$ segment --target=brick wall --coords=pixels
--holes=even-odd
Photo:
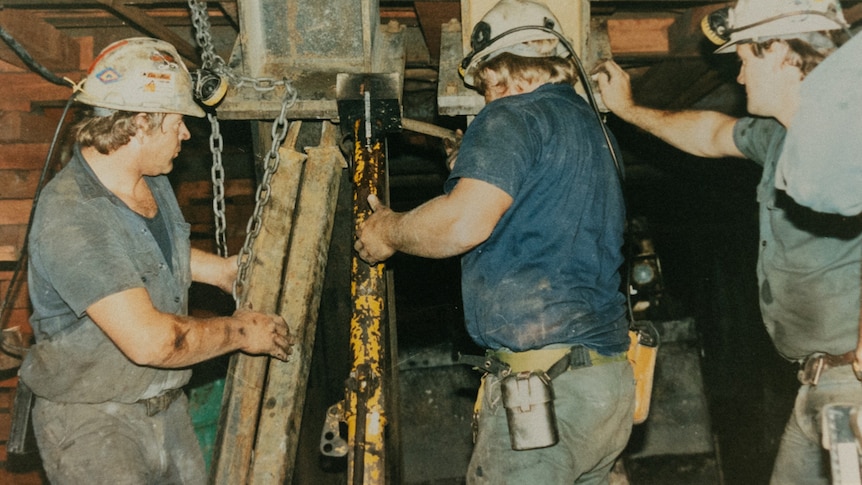
[[[0,89],[3,93],[0,97],[0,296],[6,297],[15,266],[21,255],[33,200],[48,152],[50,143],[61,117],[64,105],[72,93],[71,88],[50,83],[39,75],[5,61],[0,61]],[[18,326],[27,331],[28,301],[25,274],[19,274],[19,280],[23,284],[17,288],[14,303],[6,321],[0,322],[3,328]],[[80,66],[80,71],[58,73],[75,80],[81,77],[86,66]],[[92,51],[92,41],[84,39],[81,43]],[[88,56],[81,56],[81,62],[88,62],[92,55],[91,51]]]

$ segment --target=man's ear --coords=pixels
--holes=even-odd
[[[508,88],[506,84],[502,82],[502,78],[497,71],[489,69],[485,69],[483,73],[484,83],[484,94],[486,101],[491,100],[495,100],[505,94]]]
[[[149,122],[148,117],[146,113],[137,113],[133,119],[134,125],[136,128],[137,132],[141,132],[145,133],[149,132]]]
[[[773,42],[769,47],[768,52],[774,54],[776,61],[776,65],[781,68],[793,68],[798,72],[801,78],[805,77],[801,67],[802,62],[800,56],[794,51],[790,47],[786,42]]]
[[[772,42],[766,50],[766,52],[775,55],[779,59],[786,63],[789,60],[790,48],[788,44],[784,42],[780,41],[775,41],[777,42]]]

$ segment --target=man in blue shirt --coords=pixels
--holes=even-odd
[[[157,39],[133,38],[110,44],[95,60],[77,100],[89,107],[73,130],[76,143],[71,161],[43,190],[34,217],[29,244],[29,291],[33,307],[31,323],[36,338],[20,368],[20,378],[36,395],[32,421],[46,475],[52,484],[167,483],[206,484],[203,457],[193,429],[182,387],[190,380],[190,365],[236,350],[286,359],[291,345],[288,327],[282,317],[242,309],[227,317],[204,319],[188,316],[188,288],[194,280],[230,291],[237,272],[237,261],[190,248],[189,231],[166,176],[189,133],[182,115],[205,116],[193,100],[191,78],[173,46]]]
[[[520,449],[501,399],[504,375],[487,373],[479,396],[478,434],[467,476],[467,483],[506,484],[540,483],[544,484],[605,483],[616,458],[625,446],[632,427],[635,382],[625,354],[629,344],[628,325],[620,283],[625,212],[619,177],[599,121],[587,103],[575,92],[576,66],[559,38],[559,22],[543,4],[517,0],[503,0],[490,10],[473,31],[473,53],[462,63],[464,80],[484,95],[487,104],[467,129],[443,195],[405,213],[394,213],[372,196],[369,200],[374,212],[357,231],[356,248],[362,258],[373,265],[398,251],[434,259],[462,255],[462,288],[466,325],[470,336],[492,356],[510,365],[512,374],[547,371],[562,360],[565,371],[551,380],[559,442],[539,448]]]
[[[775,346],[782,356],[801,365],[799,376],[801,384],[793,411],[782,438],[771,480],[771,484],[831,484],[821,442],[821,410],[830,403],[862,403],[862,387],[852,368],[862,362],[862,340],[860,336],[860,286],[862,275],[862,226],[860,220],[819,213],[796,203],[787,193],[776,189],[776,168],[784,146],[786,130],[790,127],[800,104],[800,89],[806,76],[837,49],[838,36],[847,26],[837,0],[739,0],[729,15],[718,15],[712,19],[732,19],[731,25],[716,24],[728,36],[716,53],[735,52],[742,62],[737,81],[746,88],[749,117],[738,118],[712,111],[663,111],[634,104],[628,75],[612,61],[605,63],[597,78],[605,105],[618,116],[686,152],[706,158],[747,157],[764,168],[756,193],[760,208],[760,251],[757,268],[761,315]]]

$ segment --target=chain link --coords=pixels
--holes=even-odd
[[[226,240],[225,193],[224,183],[225,175],[222,158],[223,140],[220,131],[218,119],[214,114],[207,114],[208,119],[210,120],[212,132],[210,138],[210,149],[213,156],[213,161],[211,171],[211,176],[213,184],[213,210],[215,218],[215,239],[217,252],[221,257],[228,257],[228,250]]]
[[[207,4],[198,0],[188,0],[191,18],[195,33],[195,38],[198,45],[201,49],[202,69],[207,69],[226,76],[231,80],[232,73],[228,68],[223,58],[216,54],[212,39]]]
[[[271,132],[272,140],[271,147],[263,162],[264,172],[256,193],[254,211],[248,222],[245,241],[238,254],[238,271],[233,290],[233,296],[238,305],[245,301],[247,295],[250,264],[254,257],[253,244],[261,229],[262,224],[261,213],[271,197],[271,179],[280,164],[279,148],[286,136],[288,128],[287,110],[295,104],[298,94],[288,79],[256,78],[238,75],[229,68],[224,60],[215,53],[210,28],[209,17],[206,3],[198,0],[188,0],[196,40],[201,49],[202,69],[212,71],[228,80],[229,84],[238,88],[249,87],[255,91],[263,93],[272,91],[279,87],[285,88],[280,112],[273,124]],[[222,161],[223,140],[220,134],[218,120],[214,115],[207,114],[212,126],[210,145],[213,156],[212,176],[214,197],[213,205],[216,221],[216,246],[220,255],[227,257],[227,248],[225,234],[226,227],[224,205],[224,171]]]
[[[254,211],[248,222],[245,242],[238,256],[239,264],[237,279],[234,286],[234,295],[238,302],[245,301],[248,289],[248,272],[254,256],[253,249],[253,243],[262,228],[262,221],[261,216],[263,207],[269,202],[271,195],[271,179],[279,167],[280,161],[279,149],[286,136],[289,125],[286,114],[288,109],[294,104],[297,97],[296,90],[286,88],[280,113],[274,122],[271,129],[272,143],[270,149],[263,161],[264,171],[256,195],[256,203]]]

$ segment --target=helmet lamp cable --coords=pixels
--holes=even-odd
[[[495,37],[484,44],[487,47],[502,38],[517,32],[528,30],[536,30],[548,33],[554,35],[570,54],[575,62],[576,68],[588,102],[597,118],[621,183],[622,184],[624,180],[624,173],[615,147],[611,139],[610,134],[606,126],[584,67],[572,44],[560,33],[553,29],[543,26],[531,25],[518,27],[508,30]],[[461,65],[463,70],[470,63],[475,55],[475,51],[467,55]]]
[[[59,140],[63,125],[75,97],[70,97],[67,101],[54,132],[45,161],[43,165],[34,195],[20,253],[15,265],[0,311],[0,328],[5,328],[6,319],[11,310],[11,302],[17,290],[17,283],[27,258],[29,237],[32,229],[34,216],[41,193],[49,174],[52,159]],[[0,346],[4,350],[19,353],[21,357],[26,353],[26,349],[11,348],[9,344],[3,341],[0,336]]]
[[[64,121],[72,104],[74,96],[71,96],[67,101],[54,133],[36,188],[19,256],[16,261],[15,266],[0,309],[0,328],[5,328],[5,322],[11,310],[11,302],[17,290],[17,284],[25,262],[27,258],[27,247],[33,222],[33,218],[42,189],[48,176],[51,163],[60,135]],[[0,27],[0,37],[19,57],[29,68],[51,83],[63,86],[71,86],[74,92],[80,90],[80,86],[69,79],[59,77],[34,59],[19,42],[14,39],[6,30]],[[25,353],[26,349],[11,349],[9,344],[0,341],[0,346],[7,351]]]

